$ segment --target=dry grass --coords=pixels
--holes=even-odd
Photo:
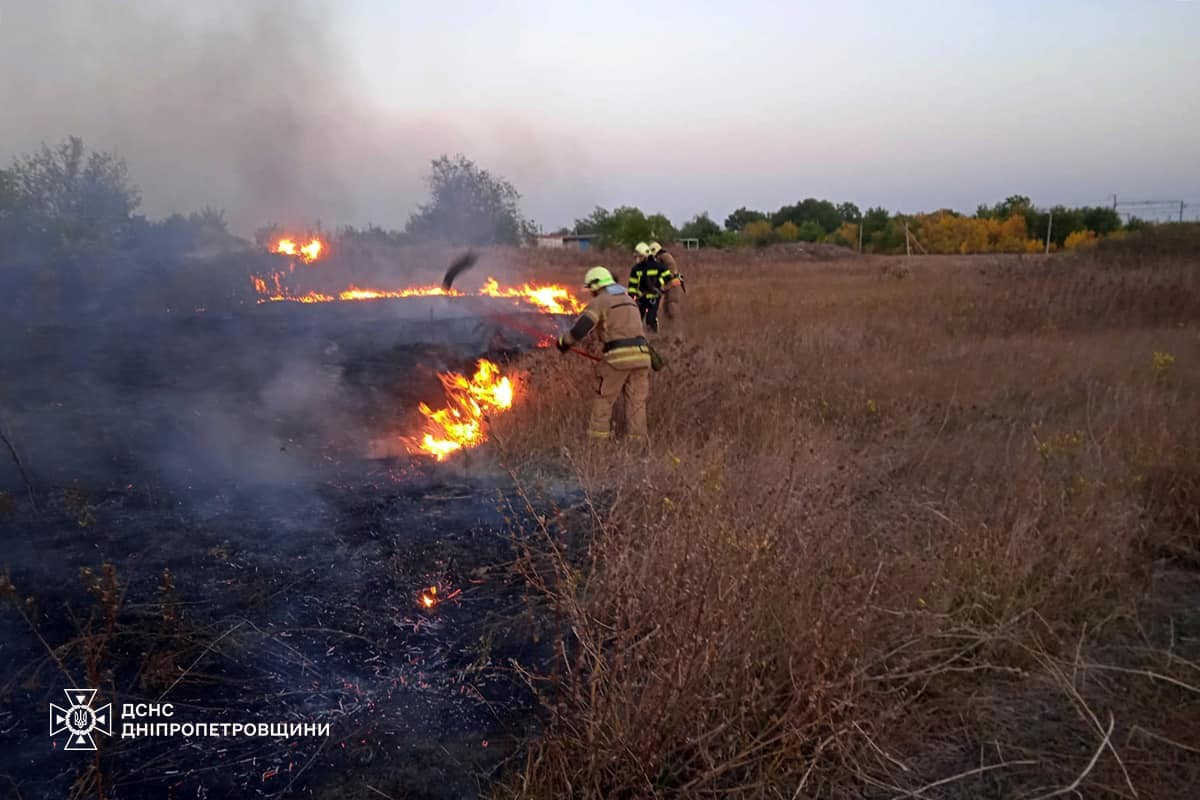
[[[1162,572],[1196,565],[1200,480],[1200,275],[1186,242],[1176,247],[1122,245],[1075,258],[922,258],[800,263],[706,253],[688,289],[688,342],[662,344],[670,366],[653,380],[650,417],[655,446],[649,458],[613,443],[590,447],[583,434],[591,383],[585,361],[547,351],[529,356],[523,401],[494,425],[496,447],[532,495],[541,481],[573,474],[592,502],[547,522],[530,547],[526,573],[558,615],[561,655],[551,675],[530,676],[546,702],[546,729],[501,792],[524,797],[903,797],[1059,795],[1166,797],[1200,777],[1200,719],[1197,622],[1186,601],[1148,606],[1140,599]],[[584,265],[564,254],[537,257],[540,276],[573,279]],[[1161,627],[1178,616],[1191,633]],[[1197,585],[1173,582],[1168,599]]]

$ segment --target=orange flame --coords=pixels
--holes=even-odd
[[[431,455],[438,461],[444,460],[452,453],[464,448],[473,448],[487,439],[483,426],[488,414],[502,412],[510,408],[514,400],[514,387],[509,378],[501,375],[498,365],[486,359],[480,359],[471,378],[455,373],[446,373],[439,375],[447,396],[448,406],[435,410],[423,402],[418,409],[426,419],[426,431],[420,441],[413,443],[413,452]]]
[[[289,237],[278,239],[272,252],[291,256],[300,256],[307,264],[319,259],[324,249],[324,244],[319,237],[313,237],[304,245],[298,246],[295,240]]]
[[[372,288],[365,288],[352,285],[334,295],[313,291],[300,295],[284,290],[281,285],[279,273],[272,275],[274,287],[268,285],[267,280],[257,276],[251,278],[256,291],[260,296],[259,303],[281,301],[305,303],[317,303],[339,301],[357,301],[375,299],[442,296],[447,297],[463,297],[469,295],[454,288],[447,290],[440,286],[411,287],[395,290]],[[478,296],[509,299],[534,306],[544,313],[557,314],[576,314],[582,311],[583,306],[567,288],[560,285],[543,285],[528,283],[514,287],[502,287],[496,279],[489,277],[484,285],[478,292]]]
[[[436,586],[431,586],[426,590],[422,591],[419,600],[423,607],[428,608],[434,607],[438,602]]]
[[[505,298],[517,298],[537,306],[547,313],[556,314],[577,314],[583,310],[583,306],[565,287],[558,285],[547,285],[543,286],[527,283],[517,287],[501,288],[494,278],[489,277],[480,292],[481,295]]]

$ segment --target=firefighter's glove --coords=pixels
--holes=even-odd
[[[563,336],[557,338],[556,346],[560,353],[564,353],[568,351],[571,347],[565,340]]]

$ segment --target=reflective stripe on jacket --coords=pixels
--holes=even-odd
[[[636,304],[624,287],[615,284],[603,288],[591,301],[562,338],[565,344],[573,344],[580,341],[595,330],[604,345],[604,360],[614,368],[623,369],[650,368],[650,351],[646,342],[640,314]]]
[[[634,297],[644,297],[651,299],[658,296],[666,282],[670,281],[670,273],[663,262],[652,256],[636,263],[632,267],[628,283],[628,293]]]

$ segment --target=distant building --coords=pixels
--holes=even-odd
[[[559,249],[571,249],[585,251],[590,249],[596,237],[592,234],[551,234],[549,235],[540,235],[535,238],[535,244],[536,248]]]

